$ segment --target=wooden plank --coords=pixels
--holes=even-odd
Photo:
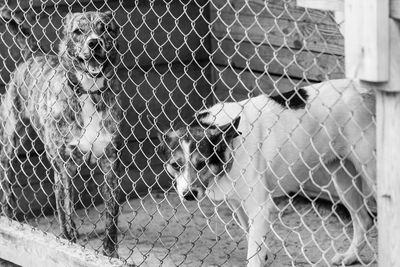
[[[340,32],[342,35],[343,37],[345,34],[345,28],[344,24],[345,20],[345,16],[344,11],[335,11],[334,13],[334,17],[335,21],[337,24],[339,28]]]
[[[400,259],[398,256],[400,253],[400,239],[396,231],[400,226],[400,212],[398,212],[398,202],[400,198],[399,192],[400,188],[400,181],[398,178],[400,174],[400,167],[398,163],[400,159],[399,146],[400,148],[400,140],[397,135],[400,130],[400,118],[398,115],[400,111],[400,83],[399,68],[400,54],[397,47],[400,39],[400,22],[391,18],[389,22],[390,32],[390,79],[388,83],[381,85],[377,91],[377,174],[377,191],[378,213],[378,233],[379,254],[378,262],[379,266],[400,266]]]
[[[322,10],[337,11],[343,11],[344,9],[344,0],[297,0],[297,5],[306,8],[310,8]]]
[[[309,83],[303,80],[293,79],[289,79],[288,77],[272,75],[247,71],[248,70],[235,69],[231,67],[217,66],[214,70],[215,82],[215,88],[213,92],[217,102],[222,101],[238,101],[261,94],[275,94],[279,91],[283,92],[291,90],[296,87],[300,87],[309,84]]]
[[[323,21],[295,20],[291,18],[286,19],[280,16],[277,21],[278,16],[272,14],[264,7],[259,14],[254,12],[251,1],[248,5],[240,6],[241,1],[235,2],[236,5],[226,5],[219,9],[212,5],[211,10],[212,29],[214,35],[218,40],[227,39],[232,39],[236,41],[246,41],[257,44],[263,44],[272,45],[278,47],[285,46],[297,50],[303,49],[317,52],[341,55],[343,55],[343,38],[332,16],[325,19],[333,21],[329,24],[324,24]]]
[[[400,72],[400,49],[398,48],[400,41],[400,34],[398,34],[400,31],[400,25],[398,20],[390,19],[389,22],[389,36],[390,34],[389,43],[389,74],[390,78],[388,82],[385,86],[379,86],[378,90],[384,90],[390,92],[400,92],[399,82],[396,78]]]
[[[359,70],[361,65],[362,53],[361,46],[361,42],[362,22],[358,20],[361,19],[358,13],[359,11],[359,6],[361,2],[357,0],[346,0],[345,7],[345,45],[345,61],[346,77],[350,78],[355,79],[359,76]],[[352,16],[348,15],[352,13]]]
[[[213,62],[218,65],[230,65],[237,68],[247,68],[256,71],[263,72],[267,72],[273,75],[287,75],[294,78],[303,79],[308,79],[314,81],[323,81],[329,79],[336,79],[344,77],[344,57],[335,55],[314,53],[307,51],[294,51],[285,47],[273,47],[269,45],[265,45],[255,46],[249,42],[237,42],[227,39],[219,41],[212,39],[212,49],[213,53],[212,58]]]
[[[379,234],[378,238],[379,248],[378,257],[379,266],[400,266],[400,259],[398,256],[400,253],[400,240],[397,229],[400,229],[400,213],[398,210],[398,204],[400,200],[400,169],[399,165],[400,155],[399,151],[400,141],[398,134],[400,130],[400,92],[393,92],[377,91],[377,98],[377,178],[378,226],[378,230]],[[399,75],[391,78],[397,81],[397,88],[400,83]]]
[[[346,56],[346,76],[350,78],[373,82],[384,82],[388,80],[389,72],[389,0],[367,0],[363,1],[353,0],[346,0],[345,5],[345,30],[346,36],[345,40]]]
[[[49,233],[45,233],[36,230],[29,226],[14,222],[0,216],[0,258],[4,259],[22,266],[38,267],[49,266],[59,267],[64,266],[88,267],[107,266],[111,267],[122,266],[127,266],[120,259],[111,259],[98,254],[93,251],[59,238]]]
[[[365,7],[363,14],[366,18],[363,23],[363,54],[364,58],[360,75],[361,80],[373,82],[386,82],[389,78],[389,0],[362,0]]]
[[[296,1],[292,0],[287,1],[277,0],[235,0],[231,1],[219,0],[211,0],[211,11],[216,10],[219,12],[212,12],[211,15],[212,19],[216,18],[218,13],[229,10],[233,10],[241,14],[262,16],[266,17],[283,19],[288,20],[292,20],[311,23],[315,23],[335,26],[336,24],[332,18],[331,14],[328,12],[320,10],[315,10],[307,11],[303,8],[296,5]]]

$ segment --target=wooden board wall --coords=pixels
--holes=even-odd
[[[118,39],[121,55],[118,73],[124,88],[122,99],[125,118],[120,128],[126,142],[121,158],[126,171],[122,181],[124,198],[143,194],[161,187],[168,189],[172,183],[164,172],[160,160],[154,153],[154,146],[157,142],[154,131],[151,131],[146,119],[150,111],[152,116],[158,117],[163,127],[169,127],[170,121],[189,120],[193,113],[210,101],[210,88],[209,81],[210,71],[208,54],[209,46],[207,15],[205,1],[169,1],[168,5],[163,1],[109,1],[105,7],[103,1],[60,1],[54,5],[49,3],[42,5],[41,1],[20,2],[11,1],[11,6],[24,9],[29,13],[35,12],[39,15],[30,20],[35,36],[47,51],[56,52],[62,24],[62,17],[69,11],[76,12],[113,9],[117,21],[121,28],[121,34]],[[43,146],[32,130],[18,151],[18,157],[13,164],[16,171],[13,188],[19,198],[18,205],[22,215],[30,216],[32,212],[54,211],[54,201],[52,171],[43,151]],[[82,169],[79,179],[73,180],[79,194],[80,205],[86,207],[101,199],[97,185],[102,182],[102,175],[98,168],[89,166]],[[0,29],[2,40],[0,44],[0,86],[4,92],[4,84],[9,81],[9,76],[19,59],[20,54],[5,27],[1,25]]]
[[[232,98],[237,100],[263,92],[271,93],[275,90],[285,91],[299,86],[329,79],[344,78],[343,39],[331,13],[323,11],[295,7],[295,1],[266,0],[234,0],[230,1],[218,0],[213,0],[210,6],[213,36],[212,43],[212,60],[215,66],[212,71],[213,82],[215,86],[215,93],[218,98],[224,100],[230,92]],[[235,77],[238,73],[241,78],[241,85],[236,84],[231,78],[226,79],[225,77]]]

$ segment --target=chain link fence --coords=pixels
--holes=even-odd
[[[343,39],[332,12],[297,7],[294,0],[242,0],[100,1],[96,0],[86,1],[9,1],[6,5],[19,20],[19,30],[28,29],[32,31],[31,40],[37,42],[45,55],[57,55],[61,62],[68,53],[61,53],[65,38],[75,38],[73,44],[80,52],[88,44],[86,40],[81,42],[75,37],[80,24],[64,18],[72,12],[108,11],[119,29],[115,36],[110,32],[112,44],[118,43],[118,52],[110,67],[115,73],[107,82],[116,79],[121,83],[121,89],[111,90],[112,94],[96,93],[103,86],[89,87],[90,94],[78,92],[74,84],[59,94],[67,94],[68,101],[77,105],[71,124],[75,125],[78,116],[88,116],[88,121],[82,123],[80,137],[87,135],[99,115],[98,103],[108,103],[105,97],[119,99],[105,108],[104,115],[119,127],[111,134],[122,137],[116,141],[115,158],[119,163],[119,170],[105,168],[102,162],[114,161],[106,156],[105,146],[97,153],[97,142],[107,126],[98,122],[88,152],[78,142],[74,144],[80,154],[77,161],[74,157],[61,158],[75,166],[76,174],[68,174],[71,184],[71,204],[69,209],[57,202],[56,195],[59,184],[53,176],[61,171],[49,156],[49,143],[54,143],[62,135],[60,147],[68,141],[62,130],[73,131],[68,125],[49,137],[41,132],[48,126],[32,127],[24,120],[11,149],[6,150],[8,139],[1,144],[3,170],[1,195],[3,216],[10,205],[12,218],[61,237],[66,236],[60,224],[60,210],[72,217],[79,235],[75,242],[102,254],[104,239],[109,238],[118,251],[118,256],[128,264],[143,266],[243,266],[247,263],[248,233],[234,213],[236,209],[224,201],[214,201],[205,197],[197,201],[186,201],[179,198],[175,179],[166,171],[169,162],[159,155],[160,145],[156,127],[147,120],[149,116],[157,121],[157,125],[164,131],[183,124],[189,126],[195,113],[218,102],[239,102],[251,97],[262,95],[278,97],[287,92],[320,82],[344,77],[344,62]],[[349,247],[353,237],[351,218],[335,188],[331,171],[319,176],[316,169],[307,169],[308,178],[300,182],[300,190],[285,193],[273,201],[276,208],[270,219],[271,225],[264,241],[273,256],[268,259],[272,266],[331,266],[332,259],[337,252],[344,253]],[[17,111],[15,118],[22,121],[22,108],[13,106],[9,97],[10,84],[21,78],[11,74],[19,66],[30,59],[22,53],[19,37],[12,33],[11,24],[6,21],[0,27],[0,36],[2,112],[2,135],[7,129],[7,122],[12,110]],[[377,234],[375,227],[371,227],[365,236],[366,245],[357,257],[359,266],[376,266]],[[366,207],[370,216],[375,217],[376,209],[372,191],[364,181],[357,191],[363,198],[361,210]],[[22,86],[38,88],[40,77],[47,77],[44,69],[31,70],[27,67],[29,75],[22,78]],[[111,237],[110,208],[113,201],[118,204],[117,238]],[[357,171],[344,160],[339,159],[339,169],[347,172],[355,184],[362,171]],[[21,106],[28,107],[33,95],[23,95]],[[42,105],[56,104],[62,97],[38,103]],[[59,68],[46,59],[44,65],[58,72]],[[277,113],[273,125],[281,125],[282,113]],[[88,61],[89,71],[96,71],[98,64]],[[292,151],[301,162],[303,155],[301,149]],[[7,186],[16,200],[12,204],[7,196]],[[83,34],[89,35],[94,30],[92,25]],[[7,170],[3,168],[6,160],[12,161]],[[332,90],[342,96],[343,92],[333,86]],[[94,109],[84,109],[89,100]],[[28,114],[35,125],[36,114]],[[49,90],[58,90],[57,86],[64,88],[62,82]],[[291,142],[291,132],[284,142]],[[108,21],[106,35],[111,27]],[[365,129],[360,128],[361,139]],[[76,90],[68,96],[70,88]],[[346,125],[336,125],[340,130]],[[71,36],[64,30],[71,29]],[[373,153],[369,160],[376,160]],[[84,83],[83,78],[76,83]],[[334,104],[326,109],[334,109]],[[353,121],[351,116],[346,123]],[[87,90],[83,84],[81,90]]]

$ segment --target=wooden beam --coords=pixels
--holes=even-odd
[[[55,267],[75,266],[78,267],[94,267],[101,266],[108,267],[127,266],[121,260],[113,259],[97,254],[93,251],[71,243],[66,240],[58,238],[52,234],[46,234],[27,225],[12,221],[4,217],[0,217],[0,258],[11,262],[21,266],[40,267],[50,266]]]
[[[370,82],[386,82],[389,78],[389,0],[345,0],[345,48],[346,76],[355,79],[359,79]]]
[[[323,10],[336,11],[343,11],[344,7],[344,0],[297,0],[297,6],[298,6],[306,8],[310,8]]]
[[[344,78],[344,57],[321,53],[313,53],[309,51],[296,51],[296,53],[286,47],[276,48],[266,44],[255,47],[251,42],[245,41],[238,43],[231,39],[227,39],[220,41],[213,39],[212,42],[213,52],[213,62],[217,65],[222,65],[226,66],[231,65],[235,67],[244,69],[248,68],[258,72],[267,72],[273,75],[279,76],[284,74],[291,77],[299,79],[305,79],[315,81],[323,81],[327,79],[335,79]]]
[[[378,181],[377,182],[378,222],[379,266],[400,266],[400,239],[397,232],[400,227],[400,214],[398,204],[400,201],[400,169],[399,165],[400,157],[399,149],[400,145],[400,139],[398,135],[400,128],[400,92],[391,92],[379,91],[377,94],[377,174]],[[400,88],[400,80],[397,76],[398,85]]]
[[[400,25],[399,21],[390,18],[389,23],[389,31],[390,35],[389,46],[389,56],[390,54],[389,61],[389,76],[390,78],[386,86],[380,88],[381,90],[390,91],[395,91],[400,92],[400,88],[399,84],[400,80],[397,78],[400,73],[400,51],[399,47],[400,41]]]
[[[400,143],[400,139],[398,136],[400,129],[400,78],[399,71],[400,53],[398,50],[398,46],[400,38],[400,22],[390,18],[390,79],[388,83],[377,90],[377,191],[378,213],[378,233],[379,254],[378,262],[379,266],[400,266],[400,239],[397,235],[397,231],[400,227],[400,213],[398,209],[400,187],[400,165],[399,167],[400,155],[399,151]]]

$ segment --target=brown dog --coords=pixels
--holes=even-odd
[[[3,196],[1,200],[2,211],[6,216],[13,217],[13,209],[16,205],[9,178],[13,175],[10,160],[17,143],[18,131],[23,128],[22,119],[28,119],[44,144],[47,155],[55,172],[54,180],[57,208],[62,234],[69,240],[76,241],[78,234],[71,216],[74,212],[72,179],[76,174],[78,169],[88,161],[99,166],[104,174],[104,181],[102,193],[106,207],[106,236],[103,243],[104,253],[109,256],[117,256],[117,223],[119,210],[118,199],[119,192],[118,183],[118,162],[117,153],[122,144],[118,128],[122,115],[116,95],[122,89],[115,75],[115,65],[119,59],[116,41],[118,26],[109,13],[92,12],[68,14],[63,21],[64,25],[63,36],[60,43],[58,55],[50,55],[41,53],[38,45],[32,37],[30,29],[24,24],[22,19],[15,16],[4,6],[1,11],[1,18],[6,23],[23,51],[25,61],[13,72],[5,94],[2,97],[0,108],[0,132],[1,144],[0,160],[1,166],[0,179]]]

